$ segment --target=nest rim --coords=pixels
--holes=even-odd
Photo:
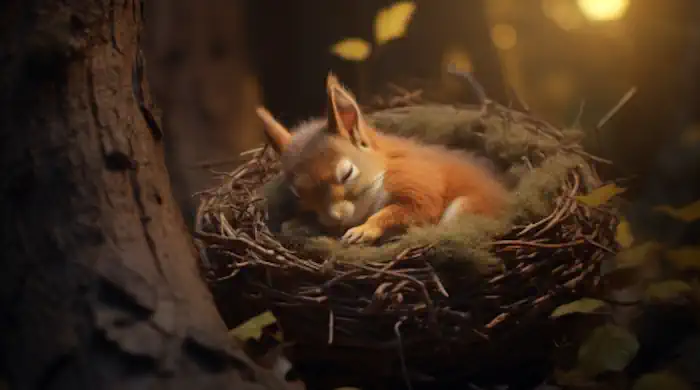
[[[613,234],[617,216],[614,209],[607,207],[591,207],[576,201],[575,196],[586,192],[581,183],[581,173],[572,168],[557,197],[552,213],[538,220],[515,226],[506,234],[490,243],[496,253],[518,253],[518,263],[482,275],[483,280],[472,288],[482,291],[479,302],[489,301],[489,294],[501,290],[489,286],[505,286],[510,277],[518,279],[521,287],[528,285],[528,273],[545,272],[553,285],[550,291],[536,292],[525,302],[514,299],[499,310],[485,310],[489,315],[454,310],[453,299],[429,260],[430,245],[406,249],[385,264],[349,264],[292,249],[283,240],[271,233],[263,221],[265,215],[264,204],[247,189],[248,198],[235,205],[242,210],[230,221],[222,210],[221,199],[248,185],[261,186],[272,178],[279,167],[275,167],[276,156],[268,147],[254,150],[251,158],[232,173],[227,174],[221,186],[202,195],[195,231],[204,267],[213,285],[236,277],[239,288],[252,300],[273,311],[286,335],[303,344],[320,346],[325,345],[384,351],[395,356],[397,348],[401,349],[402,360],[426,361],[445,353],[445,349],[461,352],[476,343],[489,344],[506,334],[528,318],[540,323],[557,306],[569,302],[598,287],[595,275],[602,259],[617,250]],[[539,263],[525,261],[535,250],[538,255],[578,251],[559,266],[540,269]],[[548,243],[537,238],[547,232],[570,238]],[[344,298],[351,293],[366,306],[361,310]],[[582,151],[586,163],[592,166],[601,160]],[[349,332],[338,331],[343,324],[355,324]],[[545,122],[534,119],[550,132],[553,127]],[[607,222],[608,227],[598,229],[593,224]],[[586,228],[588,232],[572,231],[571,219],[575,220],[573,230]],[[577,259],[582,253],[588,253],[588,258]],[[241,224],[244,215],[248,215],[248,222]],[[216,264],[226,257],[228,264]]]

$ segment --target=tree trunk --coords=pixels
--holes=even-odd
[[[0,275],[0,372],[12,389],[232,389],[281,388],[281,384],[255,366],[227,337],[226,329],[215,308],[210,293],[199,276],[194,249],[172,196],[157,132],[148,128],[133,92],[132,70],[138,45],[141,4],[130,1],[47,0],[41,1],[13,0],[2,3],[0,86],[3,94],[0,117],[0,163],[3,173],[0,208],[3,217],[0,253],[3,263]]]

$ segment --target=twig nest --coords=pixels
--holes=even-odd
[[[294,220],[293,205],[277,179],[280,165],[273,151],[263,150],[225,178],[222,185],[203,196],[198,221],[198,239],[202,242],[204,258],[215,282],[235,285],[234,291],[275,312],[286,339],[295,343],[298,352],[322,361],[332,359],[348,370],[366,368],[366,373],[400,378],[430,376],[458,366],[461,374],[470,374],[487,367],[499,367],[525,355],[540,359],[552,344],[551,320],[547,317],[554,307],[582,296],[596,287],[596,271],[602,257],[617,250],[614,240],[615,212],[611,209],[586,207],[574,198],[600,185],[592,163],[596,158],[585,153],[580,146],[581,131],[560,129],[526,114],[495,105],[488,108],[427,105],[377,111],[369,117],[380,130],[466,150],[488,160],[508,184],[511,194],[511,211],[498,220],[469,216],[448,226],[415,228],[402,236],[378,246],[343,246],[335,238],[316,235],[313,225]]]

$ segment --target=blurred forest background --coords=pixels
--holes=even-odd
[[[534,115],[563,127],[579,123],[587,132],[585,143],[591,153],[614,161],[605,178],[637,176],[639,185],[626,193],[639,207],[628,214],[636,237],[639,229],[652,229],[675,235],[674,244],[696,243],[700,230],[697,223],[672,229],[646,216],[653,205],[683,205],[700,198],[700,0],[418,0],[405,35],[380,46],[375,45],[373,27],[377,12],[399,1],[383,0],[183,0],[21,1],[0,2],[2,113],[3,212],[2,258],[6,260],[2,281],[0,377],[7,371],[25,383],[77,383],[104,346],[89,343],[81,336],[97,331],[126,336],[122,323],[136,324],[131,335],[122,338],[119,352],[136,350],[158,361],[167,347],[169,375],[196,383],[218,383],[220,388],[244,388],[223,375],[212,376],[206,364],[188,364],[203,355],[181,347],[184,342],[217,347],[226,343],[187,335],[183,329],[195,328],[223,337],[225,329],[194,266],[196,255],[169,194],[170,189],[190,224],[198,206],[194,193],[219,185],[218,176],[241,162],[240,153],[260,146],[265,140],[254,107],[262,103],[287,126],[323,113],[327,101],[323,81],[331,70],[368,105],[392,91],[421,92],[424,100],[475,102],[479,99],[467,82],[446,73],[450,62],[472,72],[492,100],[531,110]],[[360,38],[371,44],[371,54],[363,61],[349,61],[334,53],[333,46],[346,38]],[[148,301],[147,308],[115,307],[108,293],[120,289]],[[172,307],[177,307],[172,334],[153,330],[151,322]],[[242,309],[219,305],[228,326],[249,317]],[[159,375],[157,368],[148,373],[104,369],[104,382],[133,375]],[[656,348],[681,332],[648,330]],[[105,352],[104,367],[127,367],[130,363],[123,353],[118,360]],[[630,98],[611,118],[607,115],[624,97]],[[155,286],[179,299],[160,297]],[[104,314],[105,322],[93,320],[92,311]],[[87,296],[99,289],[105,296]]]
[[[389,0],[293,1],[255,0],[234,5],[231,1],[203,9],[193,4],[178,11],[166,10],[152,16],[163,36],[179,35],[204,53],[220,59],[208,62],[202,75],[193,77],[192,67],[165,68],[179,57],[176,53],[160,53],[151,73],[156,91],[161,79],[168,89],[163,95],[184,97],[182,113],[202,104],[209,109],[207,126],[195,137],[179,137],[189,125],[172,124],[170,165],[176,189],[182,186],[180,200],[208,185],[207,171],[231,169],[230,156],[259,145],[263,138],[250,107],[260,100],[288,126],[323,112],[325,101],[323,79],[331,69],[367,104],[375,94],[385,91],[390,82],[411,92],[422,88],[424,99],[475,102],[476,97],[467,83],[447,74],[447,67],[452,61],[473,72],[492,99],[518,107],[525,103],[535,114],[560,126],[572,126],[576,120],[589,132],[585,143],[591,152],[614,161],[616,167],[607,175],[646,177],[660,162],[678,169],[679,161],[661,162],[657,158],[664,147],[679,142],[681,132],[689,139],[697,139],[698,96],[700,68],[700,2],[688,0],[418,0],[405,36],[375,49],[364,63],[344,60],[330,50],[335,43],[352,36],[372,43],[374,17],[378,11],[394,3]],[[631,99],[600,130],[595,127],[629,91]],[[190,87],[175,93],[182,78],[199,79],[195,94]],[[204,133],[222,133],[228,142],[205,141]],[[214,45],[206,39],[216,36]],[[687,175],[680,180],[687,186]]]

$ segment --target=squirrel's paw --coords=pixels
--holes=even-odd
[[[350,243],[369,243],[375,241],[382,236],[383,232],[381,228],[365,223],[347,230],[341,239],[343,242]]]

